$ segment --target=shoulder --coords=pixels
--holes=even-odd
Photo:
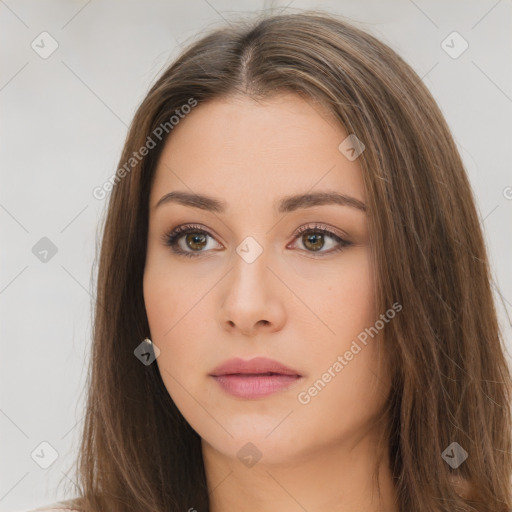
[[[35,509],[32,509],[26,512],[81,512],[72,506],[70,502],[57,502],[55,503],[49,504],[41,506]]]

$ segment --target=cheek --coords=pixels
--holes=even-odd
[[[310,279],[303,281],[304,291],[310,290],[307,303],[315,314],[307,324],[316,325],[316,334],[305,332],[297,348],[306,354],[312,370],[309,381],[311,383],[320,378],[323,372],[334,365],[338,358],[352,349],[356,352],[358,336],[364,336],[365,329],[372,327],[378,318],[375,309],[375,301],[372,276],[366,251],[360,250],[347,255],[336,269],[332,269],[329,274],[320,274],[316,281]],[[370,345],[363,347],[360,342],[361,350],[355,355],[348,354],[352,359],[344,370],[337,374],[336,383],[328,385],[333,391],[341,384],[339,391],[343,394],[343,387],[355,384],[364,387],[375,360],[375,347]],[[371,342],[375,345],[376,340]],[[311,288],[313,282],[315,287]],[[304,326],[304,316],[302,322]]]
[[[311,309],[316,312],[320,319],[330,328],[332,336],[326,339],[331,338],[337,347],[342,343],[357,335],[362,330],[375,322],[376,316],[373,282],[366,250],[355,250],[340,258],[340,263],[315,279],[310,278],[304,281],[304,287],[308,287],[310,291],[309,296],[312,303]],[[318,290],[313,293],[314,289]]]
[[[181,324],[190,315],[196,315],[195,306],[205,292],[204,285],[199,285],[197,280],[191,279],[187,272],[183,270],[171,260],[170,256],[162,249],[153,247],[148,252],[143,279],[143,291],[145,307],[152,336],[164,344],[170,340],[176,330],[181,328]]]
[[[143,288],[145,307],[151,334],[150,338],[160,351],[156,361],[165,384],[169,392],[175,390],[178,382],[188,382],[193,374],[190,370],[199,367],[204,357],[204,341],[208,336],[208,326],[201,319],[207,314],[204,310],[205,302],[200,300],[206,291],[194,287],[194,283],[181,277],[175,271],[172,276],[160,271],[162,267],[154,265],[146,268],[144,275]]]
[[[366,346],[338,373],[332,370],[333,376],[327,371],[339,354],[335,354],[331,361],[322,367],[317,367],[319,371],[302,390],[299,403],[302,421],[309,423],[312,430],[323,430],[323,436],[331,438],[349,438],[353,436],[358,437],[373,421],[384,405],[389,388],[385,377],[376,366],[377,354],[374,346]],[[379,343],[376,339],[371,343]]]
[[[175,309],[177,302],[177,298],[173,292],[174,288],[166,286],[166,280],[159,277],[157,273],[147,269],[144,274],[143,285],[144,302],[153,341],[157,339],[162,340],[164,335],[172,326],[169,322],[170,318],[169,313]]]
[[[185,314],[181,311],[186,301],[182,292],[177,292],[182,288],[173,284],[171,287],[169,278],[161,271],[162,267],[154,264],[151,260],[144,271],[143,289],[146,312],[151,333],[150,338],[160,351],[156,361],[165,384],[169,391],[173,379],[169,380],[171,375],[175,374],[174,362],[181,359],[185,355],[179,352],[189,346],[187,343],[178,343],[173,341],[182,338],[183,322],[177,321]],[[169,357],[172,352],[173,357]]]

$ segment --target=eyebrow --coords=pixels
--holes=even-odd
[[[318,206],[336,204],[334,205],[348,206],[366,212],[367,206],[360,200],[350,196],[332,191],[309,193],[286,196],[273,205],[278,213],[287,213],[302,209]],[[164,204],[175,203],[217,213],[225,213],[228,205],[225,201],[209,196],[201,194],[182,191],[173,191],[164,195],[157,203],[154,207],[155,209]]]

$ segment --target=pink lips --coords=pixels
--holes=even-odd
[[[242,398],[261,398],[287,388],[296,382],[302,377],[297,371],[287,367],[274,360],[262,357],[258,357],[247,361],[237,358],[229,360],[216,368],[210,375],[214,378],[224,391],[234,396]]]

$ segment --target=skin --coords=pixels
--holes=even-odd
[[[275,212],[272,205],[284,195],[323,191],[343,193],[365,202],[366,196],[359,163],[348,159],[337,149],[348,133],[320,106],[293,94],[280,94],[260,102],[241,95],[198,105],[173,129],[159,161],[151,191],[147,258],[144,273],[144,298],[153,343],[159,348],[158,367],[168,392],[187,421],[201,437],[212,512],[320,510],[325,507],[338,512],[398,511],[386,458],[380,470],[380,499],[372,477],[376,454],[375,444],[383,424],[371,426],[390,389],[379,352],[380,334],[374,338],[307,404],[300,403],[297,395],[318,380],[366,327],[373,326],[380,313],[375,310],[367,214],[351,206],[331,204],[311,207],[284,214]],[[225,393],[209,374],[219,364],[236,356],[247,360],[257,356],[273,358],[303,375],[292,387],[261,399],[239,399]],[[225,213],[215,213],[175,203],[155,205],[162,196],[175,190],[206,194],[224,200],[228,205]],[[211,235],[197,242],[184,234],[179,243],[185,251],[201,253],[192,259],[172,252],[161,238],[174,227],[187,223],[198,224]],[[352,243],[340,252],[329,252],[339,246],[336,240],[326,235],[323,241],[308,245],[308,232],[294,238],[296,228],[319,223]],[[235,250],[248,235],[255,239],[264,251],[250,265]],[[250,468],[236,454],[250,441],[262,457]]]

